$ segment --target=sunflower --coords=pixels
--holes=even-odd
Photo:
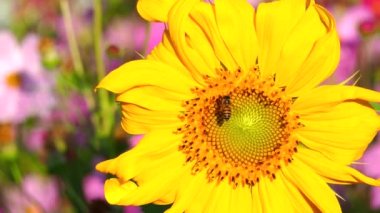
[[[116,101],[120,102],[122,111],[122,126],[129,134],[144,134],[137,146],[116,158],[102,162],[96,166],[99,171],[116,175],[105,182],[105,195],[108,202],[116,205],[172,204],[167,212],[341,212],[337,195],[327,184],[344,184],[363,183],[380,186],[380,181],[366,176],[349,166],[360,158],[380,127],[380,118],[368,102],[380,102],[380,93],[359,87],[342,84],[336,85],[320,85],[333,73],[339,58],[340,48],[333,18],[327,11],[312,0],[286,0],[260,4],[256,10],[244,0],[217,0],[210,2],[199,0],[164,1],[140,0],[138,6],[139,13],[148,20],[166,22],[166,29],[162,41],[145,59],[128,62],[106,76],[98,86],[117,94]]]

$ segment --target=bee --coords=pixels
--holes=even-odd
[[[231,103],[230,96],[221,96],[216,100],[215,109],[215,113],[217,120],[218,125],[221,126],[224,122],[229,120],[231,116]]]

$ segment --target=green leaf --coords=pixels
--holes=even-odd
[[[370,101],[370,105],[377,111],[380,111],[380,104],[379,103],[371,102]]]

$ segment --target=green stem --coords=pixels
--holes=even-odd
[[[16,183],[21,183],[23,178],[22,179],[22,174],[20,169],[17,163],[13,159],[11,163],[10,162],[10,167],[12,176]]]
[[[95,57],[96,61],[97,79],[99,81],[104,77],[105,73],[105,67],[103,59],[103,45],[102,40],[103,42],[102,27],[102,1],[100,0],[93,0],[94,20],[94,26],[93,30],[94,35],[94,39]]]
[[[93,30],[94,38],[95,57],[97,74],[97,78],[98,82],[106,75],[105,68],[103,57],[103,45],[102,40],[103,42],[102,27],[102,0],[93,0],[94,22]],[[99,104],[99,115],[95,121],[95,125],[96,125],[98,133],[101,139],[110,135],[112,130],[113,117],[114,115],[112,106],[110,102],[110,96],[108,92],[104,91],[97,91],[98,98]],[[96,140],[95,148],[99,148],[99,140]]]
[[[86,204],[81,197],[72,187],[73,186],[67,185],[66,186],[66,192],[68,196],[75,204],[79,211],[80,212],[87,212],[88,209],[87,208]],[[66,182],[68,185],[69,181],[66,181]]]
[[[60,0],[60,7],[63,17],[66,35],[68,41],[70,53],[71,55],[75,71],[84,83],[86,81],[85,76],[84,68],[78,45],[75,34],[74,30],[72,17],[71,14],[68,0]],[[91,89],[85,86],[83,89],[84,96],[88,104],[90,109],[94,109],[95,103],[94,98]]]
[[[84,69],[78,45],[76,40],[75,35],[70,9],[69,4],[67,0],[61,0],[60,2],[60,6],[63,17],[67,40],[68,40],[69,46],[70,51],[74,66],[75,71],[79,73],[82,77],[84,73]]]

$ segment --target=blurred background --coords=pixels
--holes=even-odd
[[[148,205],[140,207],[121,207],[108,205],[105,201],[103,193],[103,183],[106,177],[95,171],[94,167],[97,162],[114,157],[124,152],[138,142],[139,136],[129,136],[119,127],[120,111],[112,95],[102,91],[94,92],[94,88],[101,78],[108,72],[125,62],[143,57],[160,41],[164,26],[158,23],[147,24],[135,13],[136,0],[0,0],[0,100],[1,104],[0,125],[0,213],[81,212],[123,212],[127,213],[150,212],[163,212],[165,206]],[[335,17],[341,41],[341,60],[336,73],[325,83],[339,83],[349,78],[350,83],[380,91],[380,0],[322,0],[317,2],[328,8]],[[344,212],[380,212],[380,188],[373,188],[363,185],[333,187],[346,200],[340,200]],[[361,161],[354,166],[366,174],[380,178],[380,143],[375,140]],[[251,4],[256,5],[261,1],[253,0]]]

